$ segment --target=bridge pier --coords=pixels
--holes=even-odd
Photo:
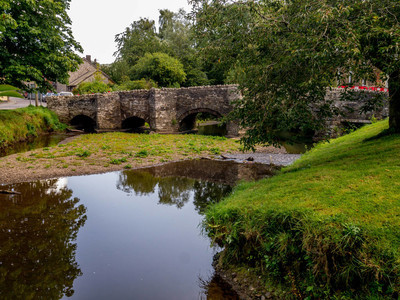
[[[239,135],[239,126],[237,122],[236,122],[231,121],[226,124],[227,136],[229,138],[234,137],[238,137]]]

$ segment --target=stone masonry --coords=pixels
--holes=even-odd
[[[97,129],[104,130],[114,130],[121,129],[124,121],[133,117],[138,118],[149,124],[152,130],[163,133],[176,133],[183,128],[190,129],[194,125],[196,113],[207,112],[219,117],[226,115],[233,110],[232,101],[239,99],[241,95],[236,85],[221,85],[217,86],[191,87],[187,88],[168,88],[145,90],[138,90],[67,97],[54,97],[48,98],[48,108],[56,112],[62,122],[70,124],[75,117],[84,116],[92,119]],[[342,111],[341,115],[330,121],[331,127],[338,126],[341,122],[364,123],[369,123],[372,116],[379,118],[384,118],[388,116],[388,110],[387,106],[378,111],[374,111],[364,114],[358,113],[365,100],[373,96],[375,92],[362,90],[353,92],[353,98],[345,101],[341,98],[343,89],[333,89],[327,93],[326,100],[333,100],[336,107]],[[227,124],[227,136],[237,136],[239,127],[233,121]]]
[[[118,92],[67,97],[54,97],[48,98],[47,102],[48,108],[56,112],[62,122],[70,124],[73,119],[78,116],[85,116],[90,118],[95,122],[97,129],[106,130],[114,130],[122,128],[123,121],[133,117],[142,119],[149,124],[151,129],[163,133],[176,133],[185,123],[191,123],[195,118],[191,117],[201,112],[207,112],[219,117],[227,115],[233,108],[231,102],[241,97],[236,85],[224,85],[222,86],[190,87],[191,88],[168,88],[145,90],[138,90]],[[238,126],[232,122],[227,124],[227,136],[237,136],[238,132]],[[194,124],[187,124],[189,128]]]

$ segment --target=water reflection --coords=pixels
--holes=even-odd
[[[148,195],[157,192],[159,199],[159,204],[174,205],[178,208],[182,208],[190,199],[190,193],[194,192],[193,201],[196,210],[199,214],[203,214],[207,206],[211,203],[217,202],[228,195],[232,191],[232,187],[238,180],[256,180],[265,177],[272,176],[277,168],[261,164],[242,164],[234,162],[207,160],[192,160],[166,164],[164,165],[137,170],[124,171],[120,173],[117,188],[129,194],[140,196]]]
[[[144,171],[123,171],[119,176],[119,180],[117,184],[117,188],[127,193],[136,195],[137,196],[145,196],[158,192],[159,204],[174,205],[178,208],[182,208],[189,200],[191,191],[195,180],[187,179],[183,179],[176,177],[168,177],[164,178],[160,177],[154,177],[151,173]]]
[[[159,204],[175,206],[180,209],[188,202],[193,192],[193,203],[198,214],[203,214],[205,209],[210,203],[214,203],[226,196],[231,192],[232,186],[222,183],[199,181],[190,178],[174,177],[155,177],[151,174],[152,168],[138,171],[125,171],[120,173],[117,188],[127,193],[139,196],[149,195],[157,192]]]
[[[60,299],[63,295],[70,296],[74,295],[73,284],[74,280],[82,273],[75,259],[76,245],[75,241],[79,230],[84,224],[86,219],[85,213],[87,209],[82,205],[78,205],[80,199],[72,197],[72,192],[61,180],[46,180],[46,181],[18,184],[17,186],[9,185],[8,189],[18,188],[22,195],[0,195],[0,299]]]
[[[237,180],[257,178],[271,174],[273,170],[252,164],[248,165],[203,160],[176,163],[141,170],[109,173],[3,186],[2,189],[20,191],[22,195],[0,195],[0,299],[56,299],[73,296],[73,299],[237,299],[237,295],[214,274],[211,262],[216,250],[211,248],[209,238],[200,235],[199,225],[203,219],[202,215],[209,204],[218,201],[229,193]],[[211,277],[207,280],[198,280]]]

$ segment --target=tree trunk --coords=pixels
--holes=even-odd
[[[397,71],[390,74],[388,84],[389,82],[389,128],[395,132],[400,134],[400,71]]]

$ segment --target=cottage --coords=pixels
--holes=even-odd
[[[99,67],[96,58],[93,62],[90,55],[85,55],[87,56],[83,58],[83,62],[75,72],[69,72],[69,84],[67,85],[62,84],[58,83],[54,83],[54,87],[57,93],[64,91],[71,91],[84,82],[91,82],[98,78],[106,84],[110,83],[114,83],[109,76],[99,69]]]

